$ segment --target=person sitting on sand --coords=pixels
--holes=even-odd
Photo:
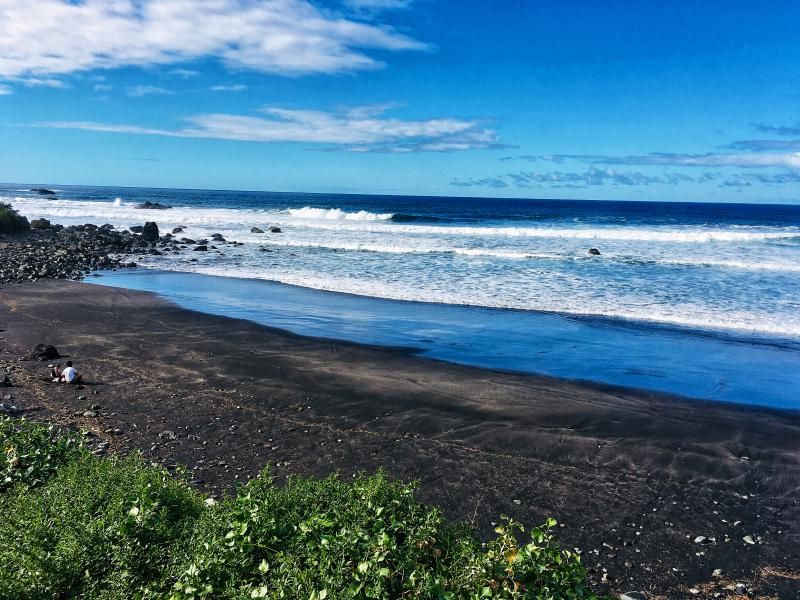
[[[76,384],[81,382],[82,376],[74,369],[72,361],[67,361],[66,366],[61,373],[60,377],[60,381],[64,383],[72,384]]]
[[[57,382],[61,380],[60,379],[62,371],[61,366],[60,364],[57,364],[52,368],[51,373],[51,378],[53,382]]]

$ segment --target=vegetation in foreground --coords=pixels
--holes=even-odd
[[[413,486],[391,480],[381,473],[344,482],[333,476],[322,480],[293,478],[282,487],[274,486],[268,471],[239,489],[236,495],[216,504],[190,488],[184,479],[143,461],[141,457],[95,457],[83,446],[78,435],[22,420],[0,419],[0,569],[0,598],[62,598],[187,600],[197,598],[248,599],[252,598],[367,599],[419,598],[452,599],[509,598],[564,599],[592,598],[579,557],[558,547],[551,534],[554,520],[529,532],[527,543],[517,543],[524,528],[509,519],[496,528],[497,537],[483,546],[469,526],[448,522],[438,510],[415,501]]]
[[[0,203],[0,234],[13,234],[22,233],[30,230],[30,225],[27,218],[18,214],[9,204]]]

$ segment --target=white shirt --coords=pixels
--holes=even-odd
[[[70,383],[75,380],[76,374],[76,370],[72,367],[66,367],[62,372],[62,376],[65,382]]]

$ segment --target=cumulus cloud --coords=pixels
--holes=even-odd
[[[174,93],[172,91],[159,87],[147,85],[136,85],[138,86],[129,87],[126,94],[131,97],[142,97],[150,95],[169,95]]]
[[[422,50],[428,47],[388,26],[348,19],[328,11],[324,12],[306,0],[0,0],[0,78],[61,75],[94,69],[107,69],[128,66],[172,65],[203,58],[214,58],[231,67],[269,73],[292,75],[312,73],[332,73],[380,67],[382,63],[365,53],[370,49],[394,51]]]
[[[222,92],[236,92],[248,90],[248,86],[241,84],[235,84],[233,85],[218,85],[212,86],[209,88],[213,91]]]
[[[613,156],[601,155],[579,155],[567,154],[545,155],[524,155],[517,158],[533,162],[544,161],[559,163],[571,160],[601,165],[669,166],[678,167],[698,167],[713,168],[724,167],[757,168],[780,167],[794,169],[800,169],[800,152],[791,152],[787,153],[716,153],[694,154],[668,153],[654,153],[643,155]]]
[[[39,122],[39,126],[109,132],[189,138],[204,138],[271,143],[290,142],[326,145],[330,150],[357,152],[440,152],[503,147],[496,132],[481,126],[478,121],[450,118],[419,120],[405,120],[384,116],[388,105],[359,107],[340,113],[311,110],[294,110],[270,107],[262,108],[260,117],[219,113],[194,115],[185,119],[189,125],[179,129],[164,129],[80,121]]]

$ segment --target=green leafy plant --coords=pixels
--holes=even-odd
[[[468,525],[449,522],[440,511],[415,500],[415,486],[392,480],[384,474],[361,475],[346,483],[334,475],[321,480],[293,478],[276,487],[267,470],[222,502],[205,500],[182,479],[143,461],[137,454],[124,459],[95,457],[80,446],[73,434],[58,435],[54,429],[21,421],[0,420],[0,440],[6,449],[6,472],[10,476],[0,500],[0,598],[155,599],[166,600],[282,598],[337,599],[592,599],[579,557],[558,547],[553,535],[554,520],[532,531],[523,543],[524,528],[508,518],[496,530],[496,538],[484,545]]]
[[[0,494],[16,485],[31,487],[42,484],[50,478],[60,466],[82,454],[88,454],[82,444],[79,437],[71,433],[62,431],[50,426],[44,426],[6,417],[0,417]]]

